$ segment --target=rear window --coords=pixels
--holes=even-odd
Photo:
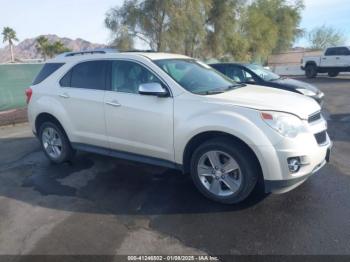
[[[46,63],[43,67],[39,73],[36,77],[33,83],[33,85],[36,85],[40,83],[46,79],[48,77],[62,66],[65,64],[63,63]]]

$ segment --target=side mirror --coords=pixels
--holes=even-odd
[[[162,85],[156,82],[151,82],[153,83],[146,83],[139,85],[139,90],[138,88],[139,94],[146,95],[162,97],[164,97],[168,96],[168,91],[162,87]]]

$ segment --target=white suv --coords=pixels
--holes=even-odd
[[[320,106],[311,98],[281,90],[257,86],[237,84],[203,63],[185,56],[172,54],[147,52],[139,53],[120,53],[101,50],[97,51],[63,54],[46,63],[30,88],[26,90],[29,120],[33,131],[40,139],[44,152],[51,161],[58,163],[70,160],[76,149],[113,156],[125,159],[178,169],[185,173],[190,173],[197,188],[207,197],[225,203],[236,203],[243,200],[252,192],[259,179],[264,182],[265,192],[285,192],[299,185],[324,165],[329,158],[331,143],[326,131],[327,124],[320,112]]]

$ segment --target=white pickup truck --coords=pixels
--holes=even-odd
[[[323,55],[319,56],[306,56],[302,59],[301,64],[301,69],[305,71],[306,78],[312,78],[316,77],[318,73],[327,73],[331,77],[336,77],[341,72],[350,72],[350,47],[342,46],[337,47],[330,47],[325,50]]]

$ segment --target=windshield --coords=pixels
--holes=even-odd
[[[161,60],[154,61],[157,65],[169,75],[178,83],[184,88],[190,92],[197,94],[208,95],[218,93],[220,93],[242,86],[225,76],[215,70],[209,66],[203,63],[193,59],[167,59]]]
[[[257,65],[250,64],[245,66],[252,71],[260,77],[264,79],[266,81],[271,81],[276,80],[281,78],[280,76],[276,74],[269,70],[268,70],[261,66]]]

